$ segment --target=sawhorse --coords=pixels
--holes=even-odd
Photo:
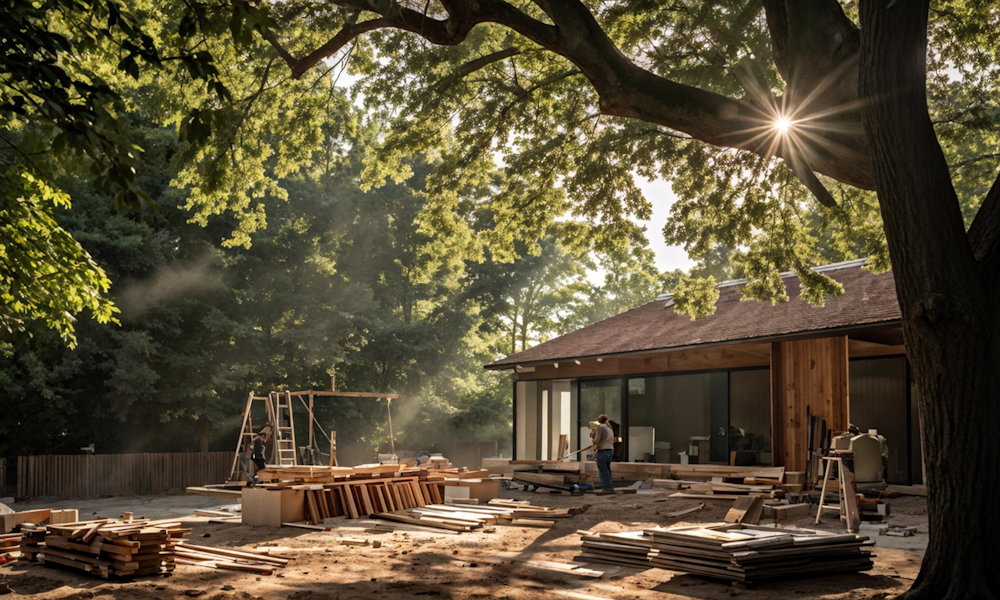
[[[819,524],[823,511],[825,496],[833,465],[836,464],[838,468],[839,494],[839,507],[840,517],[847,522],[848,532],[855,533],[859,532],[861,522],[855,486],[853,471],[847,461],[853,462],[853,453],[841,453],[841,456],[822,456],[821,461],[826,461],[826,465],[815,524]]]

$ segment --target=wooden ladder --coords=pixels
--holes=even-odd
[[[291,398],[291,394],[287,392],[272,392],[269,396],[268,406],[269,412],[269,419],[273,428],[272,463],[281,466],[296,466],[296,449]]]

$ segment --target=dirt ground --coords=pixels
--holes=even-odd
[[[715,501],[699,512],[672,519],[663,514],[696,505],[697,501],[644,493],[609,496],[580,496],[503,490],[501,496],[556,508],[589,505],[590,509],[569,519],[557,519],[553,529],[498,526],[494,533],[443,534],[416,532],[374,533],[342,518],[329,520],[334,528],[328,532],[211,523],[193,514],[194,509],[220,506],[224,499],[199,496],[118,497],[72,501],[17,503],[10,507],[17,511],[38,508],[79,508],[81,520],[97,516],[118,517],[128,510],[137,517],[181,519],[192,528],[191,543],[242,549],[271,546],[295,560],[271,576],[178,565],[173,575],[124,580],[103,580],[70,570],[21,562],[0,566],[0,580],[14,591],[7,597],[28,596],[40,599],[140,599],[194,597],[210,600],[287,598],[293,600],[400,598],[501,599],[566,598],[584,600],[617,599],[719,599],[732,596],[752,600],[780,597],[845,599],[880,599],[894,597],[907,589],[915,580],[927,541],[926,503],[924,498],[906,497],[891,500],[891,524],[918,526],[918,535],[906,538],[880,536],[874,528],[861,531],[876,541],[874,570],[857,574],[842,574],[765,583],[746,590],[721,582],[665,570],[593,564],[587,566],[605,574],[595,579],[529,569],[517,563],[529,560],[571,562],[581,549],[577,530],[588,529],[604,532],[634,530],[646,527],[722,521],[732,502]],[[381,547],[340,545],[340,536],[382,541]],[[843,531],[836,516],[824,517],[822,529]],[[792,526],[813,527],[814,516],[789,522]]]

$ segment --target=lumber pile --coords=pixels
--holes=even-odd
[[[494,500],[485,505],[454,504],[431,504],[421,507],[402,511],[377,513],[370,516],[374,519],[387,521],[418,527],[463,532],[485,529],[498,525],[506,525],[526,527],[552,527],[555,523],[554,519],[569,518],[588,509],[589,505],[573,508],[559,509],[501,500]],[[377,524],[377,528],[393,528],[393,525]]]
[[[580,532],[583,550],[577,560],[648,568],[654,567],[706,576],[746,586],[763,581],[799,577],[807,575],[870,570],[873,566],[870,548],[873,543],[855,534],[838,534],[816,530],[788,528],[754,527],[736,523],[723,523],[701,526],[686,526],[617,533]]]
[[[23,560],[36,560],[44,564],[55,564],[83,571],[104,578],[114,575],[120,577],[130,577],[173,572],[174,567],[175,548],[190,531],[181,527],[181,523],[168,521],[130,520],[122,521],[103,519],[99,520],[41,526],[22,526],[21,556]]]
[[[22,533],[13,533],[11,534],[4,534],[0,535],[0,555],[15,552],[19,552],[22,541]]]
[[[498,480],[489,478],[489,471],[445,466],[434,468],[390,464],[386,465],[362,465],[355,467],[296,466],[288,467],[270,467],[258,471],[258,479],[268,482],[247,489],[276,491],[297,490],[303,493],[297,505],[304,507],[300,516],[288,518],[289,511],[281,510],[285,518],[256,519],[244,511],[244,523],[277,525],[304,519],[314,526],[328,518],[341,516],[356,519],[377,513],[388,513],[420,508],[430,504],[441,504],[452,495],[488,500],[497,496],[499,491]],[[450,488],[467,488],[459,493]]]
[[[226,548],[218,548],[182,542],[175,547],[176,563],[181,564],[209,568],[252,572],[262,575],[270,575],[277,569],[285,566],[293,558],[256,551],[243,551]]]

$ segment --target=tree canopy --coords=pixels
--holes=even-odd
[[[265,224],[267,203],[286,196],[300,165],[348,162],[365,188],[409,183],[406,206],[386,202],[381,208],[417,219],[392,222],[393,245],[376,249],[392,288],[379,290],[379,309],[402,318],[377,345],[359,347],[384,364],[406,365],[402,356],[385,357],[399,340],[426,340],[413,326],[433,328],[471,313],[444,310],[460,271],[455,259],[507,262],[544,251],[555,224],[569,216],[588,220],[594,250],[610,259],[642,246],[643,232],[632,219],[649,217],[650,206],[633,177],[669,179],[680,197],[663,232],[670,241],[684,244],[709,276],[728,254],[729,269],[747,277],[746,298],[782,301],[781,269],[799,273],[804,297],[817,305],[840,286],[809,266],[835,258],[872,256],[871,269],[893,267],[910,363],[916,378],[930,493],[931,543],[912,598],[998,597],[996,518],[977,525],[967,515],[994,513],[987,501],[1000,491],[997,449],[963,453],[955,432],[962,427],[983,441],[1000,437],[994,400],[1000,392],[1000,187],[997,183],[998,27],[994,5],[976,1],[818,0],[707,1],[555,0],[374,0],[137,4],[126,13],[113,3],[10,2],[13,18],[3,21],[2,117],[5,216],[27,215],[33,225],[2,228],[3,261],[50,273],[75,273],[51,299],[18,278],[18,267],[2,273],[3,326],[19,332],[33,315],[68,333],[70,312],[87,306],[105,320],[114,313],[101,292],[107,282],[94,261],[43,217],[53,202],[66,203],[55,182],[63,170],[84,165],[97,189],[128,207],[137,199],[128,134],[121,128],[126,88],[144,96],[159,123],[175,126],[182,140],[174,158],[185,207],[201,225],[225,224],[224,247],[245,247]],[[675,305],[696,316],[710,310],[704,281],[684,279]],[[347,117],[354,103],[366,106],[364,154],[340,153],[359,121]],[[349,99],[334,93],[335,75],[345,67],[356,79]],[[958,516],[947,500],[964,498],[968,509]]]

